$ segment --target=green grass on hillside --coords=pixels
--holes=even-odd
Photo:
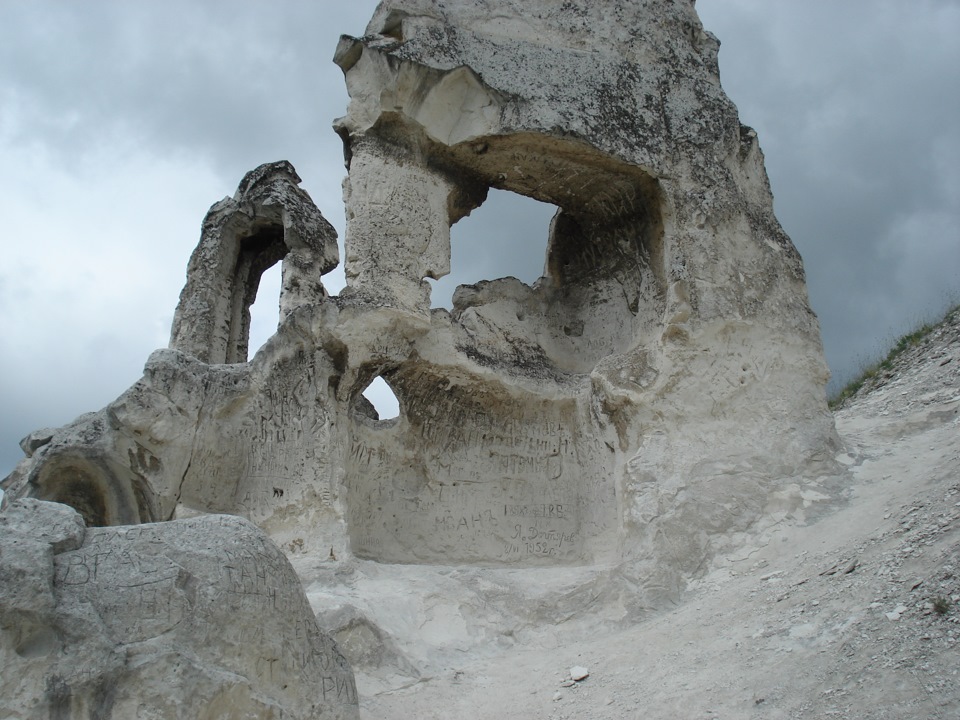
[[[931,323],[926,323],[898,339],[885,358],[864,368],[861,374],[852,380],[828,400],[829,407],[833,410],[839,408],[848,399],[856,394],[867,382],[881,374],[892,369],[894,361],[898,357],[911,348],[916,346],[943,322],[954,313],[960,311],[960,304],[949,309],[940,321]]]

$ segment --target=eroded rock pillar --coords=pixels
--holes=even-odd
[[[417,158],[414,150],[377,142],[359,142],[353,148],[349,176],[344,185],[344,198],[347,209],[346,252],[345,270],[349,287],[348,295],[353,294],[376,303],[415,313],[426,314],[429,310],[429,286],[423,282],[424,278],[438,279],[450,272],[450,197],[457,186],[441,173],[427,166]]]

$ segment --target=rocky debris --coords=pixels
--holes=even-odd
[[[338,606],[321,608],[317,614],[317,619],[320,624],[337,643],[339,649],[355,672],[362,673],[370,683],[370,690],[383,689],[397,682],[410,682],[420,679],[420,672],[397,647],[395,640],[360,610],[352,605],[345,603]]]
[[[76,510],[58,504],[22,498],[0,513],[0,691],[4,717],[13,720],[41,718],[178,718],[189,720],[229,717],[358,718],[358,700],[352,671],[332,639],[318,627],[297,577],[281,552],[254,526],[241,518],[215,515],[169,523],[107,528],[86,528]]]

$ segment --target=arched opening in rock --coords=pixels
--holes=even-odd
[[[265,271],[278,263],[286,254],[288,249],[284,241],[284,230],[281,224],[269,224],[254,229],[253,233],[240,240],[239,249],[232,285],[231,309],[229,321],[229,335],[226,350],[225,363],[246,362],[250,338],[251,318],[250,309],[256,299],[262,275]]]
[[[323,302],[327,296],[320,278],[337,264],[336,231],[323,217],[307,194],[298,187],[300,180],[290,163],[282,161],[263,165],[244,176],[234,197],[225,199],[213,205],[204,220],[200,241],[191,257],[187,277],[174,318],[170,346],[209,364],[239,364],[248,361],[251,326],[250,309],[257,297],[262,275],[280,261],[284,262],[279,292],[274,278],[264,293],[271,320],[256,339],[255,349],[262,337],[272,335],[274,312],[282,319],[302,306]]]
[[[385,421],[396,419],[399,415],[399,401],[391,386],[380,376],[376,376],[367,386],[360,395],[355,404],[355,409],[374,420]]]
[[[68,505],[78,511],[88,527],[103,527],[111,524],[108,515],[107,498],[97,482],[72,468],[68,468],[61,476],[54,492],[44,499]]]
[[[277,262],[261,274],[258,287],[254,292],[254,303],[249,307],[250,319],[250,327],[248,345],[248,361],[265,342],[277,332],[279,318],[279,299],[281,290],[282,270],[282,263]]]
[[[81,452],[67,451],[51,456],[30,481],[37,499],[69,505],[79,512],[88,526],[95,527],[155,522],[159,520],[154,500],[155,496],[143,477],[133,472],[123,463],[97,452]]]
[[[484,280],[514,277],[531,286],[543,275],[551,217],[557,212],[558,207],[513,192],[491,188],[484,203],[451,227],[451,273],[436,281],[431,281],[431,307],[452,309],[453,291],[460,285],[472,285]]]

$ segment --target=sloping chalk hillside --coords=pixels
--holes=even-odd
[[[366,718],[513,718],[542,719],[659,718],[842,718],[846,719],[960,718],[960,312],[956,312],[847,400],[835,417],[844,446],[838,459],[850,469],[849,484],[828,510],[805,524],[782,523],[753,536],[735,554],[719,559],[676,608],[625,630],[565,635],[563,626],[545,627],[541,634],[509,646],[445,657],[430,673],[391,682],[361,672],[357,679],[364,685],[362,712]],[[582,666],[590,675],[576,683],[569,678],[571,667]],[[441,622],[423,630],[436,633]]]

